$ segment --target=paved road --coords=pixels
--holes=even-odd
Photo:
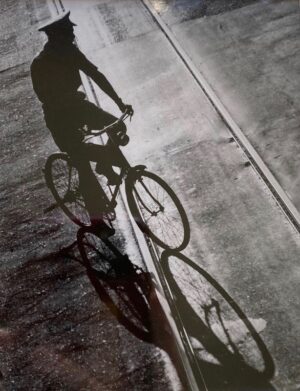
[[[150,0],[154,7],[172,30],[188,55],[206,79],[280,183],[296,206],[300,211],[300,189],[299,166],[300,155],[299,130],[299,70],[300,53],[298,49],[300,12],[298,0],[278,1],[234,1],[226,2],[219,0],[210,2],[200,1],[183,2],[179,1],[162,1]]]
[[[276,389],[293,389],[298,381],[298,362],[295,347],[299,332],[297,321],[298,306],[291,298],[295,296],[299,255],[299,237],[288,222],[262,181],[250,167],[246,167],[242,151],[233,144],[228,143],[229,133],[172,48],[139,1],[100,2],[85,5],[70,1],[65,5],[71,8],[74,19],[80,24],[77,30],[80,45],[116,86],[125,100],[132,102],[136,110],[136,115],[130,127],[132,140],[127,150],[130,157],[134,162],[146,161],[151,169],[161,174],[178,192],[189,214],[192,232],[192,241],[185,253],[197,265],[201,265],[231,295],[252,321],[266,344],[275,363],[277,373],[273,374],[271,360],[263,363],[258,349],[246,330],[241,331],[239,315],[224,309],[226,321],[231,323],[234,337],[243,352],[248,351],[250,364],[259,371],[265,364],[267,368],[264,382],[271,382]],[[198,344],[200,353],[199,362],[203,369],[209,368],[207,382],[214,390],[216,375],[225,368],[214,360],[220,361],[220,356],[204,354]],[[201,335],[201,322],[207,322],[199,304],[197,310],[200,331],[196,339],[204,344]],[[229,388],[234,386],[232,375],[225,370],[222,378]],[[99,93],[103,107],[114,110],[113,105]],[[200,298],[208,305],[215,296],[206,293]],[[190,311],[182,313],[188,328]],[[262,390],[265,385],[258,375],[257,388],[260,381]],[[188,283],[183,281],[180,287],[184,290]],[[283,336],[282,330],[288,330]]]
[[[124,282],[121,277],[115,279],[115,289],[96,274],[86,272],[76,242],[77,228],[57,210],[47,214],[42,213],[54,200],[45,185],[42,169],[48,155],[57,150],[44,124],[40,105],[35,96],[31,85],[29,69],[33,56],[37,54],[43,43],[42,35],[36,31],[40,22],[51,15],[46,2],[36,1],[21,2],[15,1],[2,3],[1,19],[0,104],[1,148],[1,171],[0,180],[2,216],[0,242],[1,254],[0,313],[0,389],[13,391],[20,390],[110,390],[137,389],[141,390],[176,389],[178,378],[170,361],[172,346],[167,343],[168,329],[164,330],[165,320],[152,288],[147,309],[137,304],[143,299],[137,295],[133,296],[134,275]],[[119,230],[113,244],[123,253],[127,253],[134,264],[144,267],[129,225],[122,217],[118,222]],[[150,323],[140,319],[140,311],[149,315]],[[159,334],[154,326],[159,324]]]
[[[297,318],[299,311],[293,297],[298,297],[297,276],[300,245],[299,238],[267,189],[251,167],[245,167],[243,151],[228,142],[228,131],[141,3],[133,0],[80,2],[68,0],[63,3],[72,10],[73,19],[79,24],[76,32],[81,48],[111,80],[122,97],[135,106],[136,114],[130,126],[131,143],[126,150],[132,162],[144,162],[168,181],[180,196],[189,215],[192,232],[191,242],[184,255],[163,253],[161,261],[209,389],[238,390],[251,386],[256,389],[294,390],[299,383],[297,345],[299,333]],[[37,21],[30,28],[30,17],[21,37],[12,29],[26,14],[22,6],[13,3],[4,13],[7,22],[7,45],[5,61],[1,62],[2,99],[11,104],[5,108],[2,104],[2,133],[5,138],[1,182],[3,208],[6,212],[1,246],[4,256],[2,266],[2,308],[4,322],[1,329],[4,384],[9,389],[25,389],[30,381],[36,389],[44,389],[44,384],[61,389],[74,389],[91,377],[90,387],[111,387],[104,379],[107,366],[111,369],[112,389],[122,388],[124,380],[128,388],[143,384],[144,389],[168,389],[167,381],[158,350],[139,341],[123,327],[113,324],[111,313],[99,305],[99,300],[82,267],[69,258],[79,254],[71,252],[48,255],[72,242],[76,231],[68,225],[59,212],[41,217],[41,209],[51,201],[40,171],[46,155],[56,150],[46,130],[41,131],[42,118],[31,90],[28,69],[32,49],[25,50],[24,57],[11,50],[8,39],[16,40],[21,48],[26,31],[33,34]],[[49,10],[39,3],[39,7],[27,13],[44,19]],[[135,261],[136,251],[132,247],[132,239],[126,242],[121,238],[122,245]],[[117,114],[112,104],[100,93],[101,105]],[[97,374],[92,378],[90,362],[98,366],[92,370]],[[125,232],[129,231],[122,219],[119,224]],[[103,346],[107,354],[107,361],[102,361]],[[33,39],[35,50],[42,43]],[[34,286],[31,292],[25,286]]]

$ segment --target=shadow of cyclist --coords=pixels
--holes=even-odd
[[[162,253],[160,262],[166,279],[172,292],[176,306],[182,317],[188,335],[195,351],[200,369],[204,376],[208,389],[227,391],[255,390],[268,391],[275,390],[269,381],[273,376],[275,368],[273,360],[266,346],[250,321],[238,305],[213,277],[203,269],[188,258],[178,252],[166,251]]]
[[[131,262],[127,255],[123,255],[118,248],[118,244],[114,238],[115,243],[108,239],[101,239],[93,233],[93,229],[86,228],[82,228],[78,230],[77,240],[79,251],[86,269],[87,276],[101,300],[121,324],[129,331],[138,338],[148,343],[150,343],[164,350],[169,356],[175,367],[183,385],[187,386],[187,381],[185,372],[178,354],[173,334],[171,330],[164,311],[158,298],[155,285],[150,273],[135,265]]]
[[[252,323],[237,304],[212,276],[185,256],[175,251],[165,251],[161,254],[160,263],[166,280],[172,292],[174,302],[184,323],[185,328],[194,349],[201,372],[209,389],[219,389],[223,391],[260,390],[275,390],[269,381],[273,376],[275,368],[271,355]],[[87,270],[87,274],[99,297],[107,306],[121,324],[137,337],[144,341],[152,343],[166,351],[173,362],[183,383],[187,381],[179,359],[173,335],[157,297],[155,288],[150,274],[135,266],[118,249],[118,244],[107,240],[101,240],[84,229],[79,229],[78,244],[83,262]]]

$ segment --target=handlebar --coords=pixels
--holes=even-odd
[[[128,110],[126,110],[116,121],[105,127],[99,131],[94,131],[88,132],[88,134],[85,138],[85,140],[87,140],[93,137],[98,136],[99,136],[105,133],[109,130],[111,129],[119,123],[124,121],[125,119],[129,117],[131,118],[133,116],[128,113]]]

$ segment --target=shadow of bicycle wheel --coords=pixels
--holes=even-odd
[[[166,352],[173,364],[184,387],[188,384],[184,370],[174,340],[174,336],[164,311],[158,298],[156,289],[150,273],[135,265],[131,261],[126,255],[122,254],[117,245],[113,240],[102,240],[96,235],[83,228],[78,231],[77,242],[83,262],[86,268],[86,272],[89,279],[100,299],[121,324],[136,337],[145,342],[153,344]]]
[[[264,329],[266,325],[263,319],[249,319],[235,301],[217,281],[206,271],[183,254],[173,251],[164,251],[161,256],[161,266],[174,298],[176,304],[207,385],[208,389],[225,391],[258,390],[275,390],[269,381],[274,375],[275,368],[273,360],[265,344],[258,333]]]
[[[83,230],[79,230],[78,239],[78,247],[85,266],[87,275],[90,281],[102,302],[107,306],[121,324],[125,326],[128,330],[139,338],[148,342],[152,342],[151,330],[150,311],[148,301],[148,297],[152,288],[151,285],[151,279],[148,274],[133,264],[126,255],[123,255],[112,242],[107,239],[103,240],[94,233]]]

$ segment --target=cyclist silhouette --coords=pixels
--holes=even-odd
[[[31,76],[34,91],[41,102],[47,127],[51,131],[54,141],[60,149],[68,154],[79,172],[80,186],[92,224],[104,225],[101,218],[100,198],[102,191],[90,165],[90,161],[97,162],[96,171],[106,176],[109,184],[114,185],[118,183],[119,177],[111,166],[120,166],[117,157],[112,152],[110,141],[105,145],[99,145],[91,143],[84,143],[84,136],[81,129],[86,126],[90,129],[100,129],[116,121],[116,117],[86,100],[85,94],[79,90],[82,84],[79,71],[83,72],[88,76],[114,101],[121,111],[133,115],[132,105],[124,104],[107,79],[85,56],[74,44],[74,28],[76,24],[71,21],[69,11],[39,28],[38,30],[46,33],[48,40],[40,54],[34,58],[31,67]],[[126,134],[126,125],[121,121],[114,130],[115,134]]]

